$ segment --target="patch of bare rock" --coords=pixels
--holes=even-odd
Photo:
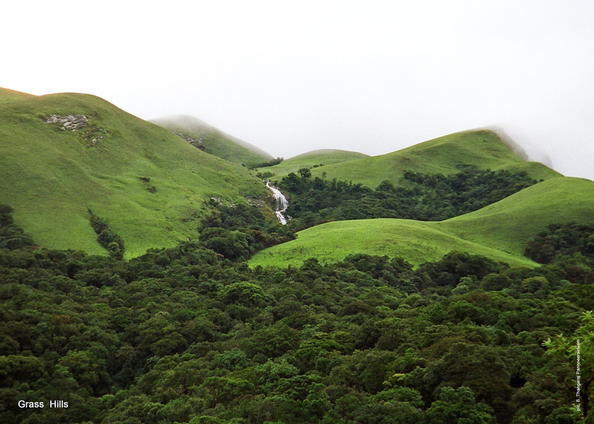
[[[75,131],[86,127],[89,125],[88,118],[84,115],[79,114],[75,115],[68,115],[64,116],[56,115],[51,115],[47,118],[45,122],[49,124],[58,124],[60,129],[64,130]]]

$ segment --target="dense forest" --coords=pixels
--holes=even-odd
[[[445,176],[440,174],[434,175],[409,171],[404,173],[403,185],[396,187],[389,181],[382,182],[375,190],[362,185],[334,179],[329,181],[318,177],[312,178],[309,168],[304,168],[281,179],[279,185],[289,196],[289,206],[287,213],[293,220],[291,228],[301,229],[327,221],[351,219],[382,218],[402,218],[429,221],[443,220],[479,209],[538,182],[523,172],[480,170],[476,167],[466,166],[457,173]]]
[[[576,408],[576,340],[581,340],[581,408],[586,422],[594,422],[590,398],[594,388],[594,317],[590,311],[594,308],[594,228],[570,223],[551,226],[526,245],[526,255],[543,264],[537,268],[515,268],[478,256],[452,252],[441,260],[414,267],[402,259],[354,254],[337,263],[322,264],[312,257],[300,267],[276,268],[248,267],[244,261],[259,249],[294,238],[293,228],[279,226],[255,205],[210,205],[213,211],[200,225],[198,238],[168,249],[154,249],[135,259],[122,260],[123,241],[110,228],[108,222],[90,213],[89,219],[111,256],[95,256],[72,250],[60,251],[39,248],[13,221],[10,206],[0,206],[0,314],[2,319],[0,353],[0,422],[8,424],[69,423],[142,424],[303,424],[368,424],[465,423],[560,424],[581,422]],[[355,209],[375,216],[382,213],[419,214],[426,219],[439,219],[475,209],[533,183],[526,175],[468,169],[449,177],[407,173],[410,186],[400,189],[384,183],[374,190],[351,184],[313,179],[306,172],[283,179],[283,186],[293,197],[295,219],[301,225],[338,216],[347,217],[353,202],[368,206]],[[16,408],[17,400],[46,402],[45,408]],[[68,409],[46,407],[50,400],[67,400]],[[429,208],[437,196],[444,201]],[[320,202],[338,192],[334,201]]]

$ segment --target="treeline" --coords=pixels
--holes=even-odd
[[[556,256],[551,263],[535,269],[515,268],[477,256],[455,253],[415,269],[403,259],[354,254],[335,264],[321,264],[312,258],[299,267],[249,269],[241,259],[228,260],[208,237],[167,249],[156,249],[129,261],[69,251],[26,248],[0,249],[0,334],[0,423],[208,424],[302,424],[531,423],[556,424],[581,422],[575,408],[575,341],[578,336],[582,343],[582,403],[586,420],[593,420],[588,400],[594,387],[594,317],[584,311],[594,309],[593,269],[581,261],[580,253]],[[249,207],[242,212],[224,209],[203,225],[251,235],[246,219]],[[18,409],[17,400],[32,401],[62,399],[69,402],[69,409]],[[575,279],[576,267],[580,269],[587,278]]]
[[[288,227],[279,225],[275,219],[264,214],[261,207],[248,204],[222,205],[212,201],[208,205],[212,212],[203,219],[198,229],[200,240],[205,247],[212,250],[228,259],[235,260],[247,259],[257,251],[295,238],[294,232]]]
[[[270,167],[281,163],[284,159],[280,157],[275,157],[277,158],[271,159],[271,160],[255,164],[248,166],[249,169],[253,169],[266,167]]]
[[[92,210],[88,208],[89,220],[91,226],[97,235],[97,240],[100,245],[107,250],[110,256],[116,259],[122,259],[125,251],[124,241],[121,237],[113,231],[106,220],[94,214]]]
[[[532,240],[527,245],[524,253],[528,257],[540,263],[550,263],[563,256],[579,255],[591,265],[594,267],[594,226],[590,225],[582,225],[574,223],[568,224],[554,224],[549,226],[546,231],[541,232]]]
[[[13,210],[9,205],[0,205],[0,248],[15,249],[33,246],[33,241],[31,237],[25,233],[21,228],[14,224],[14,221],[12,216]]]
[[[296,220],[290,225],[298,230],[327,221],[353,219],[380,218],[402,218],[429,221],[441,220],[464,214],[481,208],[504,198],[537,182],[523,172],[481,170],[469,166],[457,173],[448,175],[405,172],[403,185],[396,187],[389,181],[384,181],[377,188],[372,189],[359,184],[334,179],[330,181],[317,177],[312,178],[310,170],[306,168],[300,169],[297,174],[291,173],[280,181],[280,187],[290,198],[287,214]]]

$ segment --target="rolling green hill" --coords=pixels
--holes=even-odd
[[[532,261],[522,256],[524,245],[530,238],[550,224],[567,222],[594,223],[594,182],[582,179],[559,177],[542,182],[477,211],[441,222],[426,222],[397,219],[378,219],[330,222],[298,232],[298,239],[259,252],[250,261],[250,265],[298,265],[311,256],[325,262],[337,261],[352,253],[363,253],[377,255],[400,256],[414,264],[436,260],[451,251],[456,250],[485,256],[514,265],[534,265]]]
[[[164,127],[185,138],[190,137],[200,142],[203,146],[206,152],[234,163],[243,164],[250,166],[256,165],[273,159],[272,156],[258,148],[244,141],[229,135],[207,124],[196,118],[189,116],[174,116],[157,119],[152,121],[158,125]]]
[[[544,179],[559,176],[557,172],[540,163],[526,161],[499,137],[495,132],[488,130],[475,130],[456,133],[434,139],[394,152],[383,155],[370,157],[330,164],[312,169],[312,175],[331,179],[348,180],[374,188],[385,179],[397,184],[401,181],[403,173],[408,170],[417,172],[433,174],[437,173],[448,174],[459,171],[460,165],[472,165],[482,169],[520,171],[525,171],[535,179]]]
[[[12,205],[16,222],[42,246],[63,249],[75,248],[96,254],[106,254],[96,241],[96,236],[89,224],[87,208],[108,221],[114,231],[124,239],[127,257],[139,255],[149,248],[171,246],[195,234],[196,221],[204,200],[212,196],[228,201],[241,201],[244,195],[259,197],[267,195],[262,183],[243,168],[201,151],[167,130],[133,116],[95,96],[71,93],[36,96],[0,89],[0,204]],[[62,130],[59,125],[44,122],[51,115],[65,115],[82,114],[88,118],[88,126],[74,131]]]
[[[285,176],[292,172],[296,172],[302,168],[310,168],[340,163],[351,160],[364,158],[369,156],[362,153],[344,150],[328,149],[321,149],[301,154],[285,160],[279,164],[269,167],[259,168],[258,171],[263,173],[268,172],[272,173],[275,178]]]
[[[473,212],[449,219],[436,224],[438,228],[462,238],[495,248],[516,255],[521,255],[527,241],[537,233],[545,229],[549,224],[574,222],[586,224],[594,224],[594,182],[590,180],[566,177],[559,177],[550,179],[522,190],[500,201]]]

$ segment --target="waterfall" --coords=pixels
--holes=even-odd
[[[279,189],[271,185],[269,181],[266,181],[266,187],[271,191],[274,198],[276,202],[276,209],[275,211],[277,218],[282,225],[286,225],[287,221],[283,214],[287,210],[288,206],[288,202],[286,198]]]

